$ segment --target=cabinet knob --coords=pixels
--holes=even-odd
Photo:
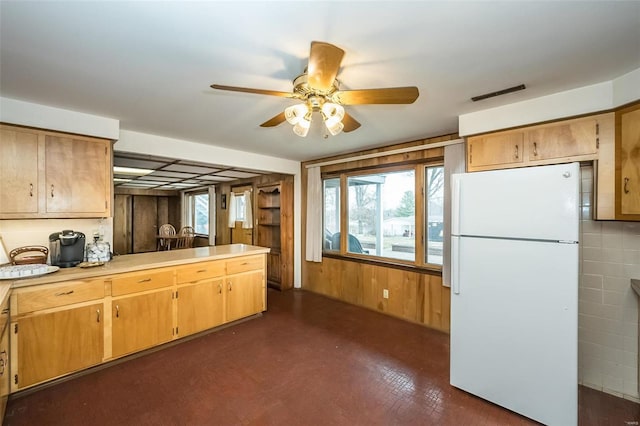
[[[99,324],[100,320],[100,309],[97,309],[97,321]]]
[[[518,159],[519,157],[519,147],[516,143],[515,148],[515,159]]]
[[[51,187],[51,191],[50,193],[52,199],[54,196],[54,186],[52,183]]]
[[[116,305],[116,318],[119,318],[119,305]]]
[[[625,194],[629,193],[628,184],[630,180],[629,178],[625,177],[624,180],[624,192]]]
[[[30,197],[33,197],[33,185],[34,184],[30,183]]]
[[[537,153],[537,142],[534,142],[533,145],[533,155],[535,156],[539,155]]]

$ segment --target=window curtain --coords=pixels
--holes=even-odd
[[[235,195],[232,191],[229,195],[228,208],[228,227],[231,228],[235,228],[236,222],[236,199]]]
[[[245,201],[245,217],[242,226],[245,229],[249,229],[253,228],[253,217],[252,210],[251,191],[245,190],[243,194]]]
[[[443,285],[447,287],[451,286],[450,282],[451,276],[451,212],[451,175],[457,173],[461,173],[465,172],[465,143],[461,143],[445,146],[444,151],[444,210],[443,215],[444,219],[443,234],[443,256],[442,275]]]
[[[323,229],[322,222],[322,208],[323,204],[322,195],[322,184],[320,167],[311,167],[307,169],[307,202],[306,241],[306,260],[314,262],[322,262]]]

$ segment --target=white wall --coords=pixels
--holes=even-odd
[[[581,273],[579,291],[579,381],[586,386],[635,401],[640,402],[638,387],[638,358],[639,300],[630,286],[630,278],[640,278],[640,222],[591,221],[593,174],[591,166],[582,168],[582,188],[581,255]]]
[[[585,114],[609,110],[631,102],[640,99],[640,68],[613,80],[515,103],[466,114],[459,115],[459,136],[465,136],[535,123]]]
[[[119,137],[119,120],[37,104],[16,100],[0,96],[0,122],[9,123],[44,129],[99,137],[114,140]]]

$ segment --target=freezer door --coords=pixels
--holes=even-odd
[[[578,244],[563,244],[544,242],[516,241],[462,237],[458,241],[458,256],[451,259],[457,273],[456,291],[451,294],[450,377],[452,385],[516,412],[548,425],[577,425],[577,400],[578,385],[577,368],[578,356],[577,352]]]
[[[524,239],[578,241],[579,229],[579,196],[580,174],[579,163],[462,174],[452,175],[452,234],[457,235],[487,236]]]

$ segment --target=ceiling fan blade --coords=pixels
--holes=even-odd
[[[344,125],[343,132],[350,132],[355,130],[359,128],[361,125],[360,123],[347,113],[345,111],[345,114],[342,120],[342,122]]]
[[[385,88],[377,89],[349,90],[335,92],[332,96],[333,101],[340,104],[345,105],[372,104],[408,104],[412,103],[418,98],[419,94],[418,87],[410,87]]]
[[[278,125],[285,121],[286,121],[285,114],[286,113],[282,112],[281,113],[273,117],[260,125],[262,127],[273,127]]]
[[[295,93],[258,89],[221,85],[213,84],[210,87],[214,89],[239,92],[276,96],[290,98],[296,98],[300,97]]]
[[[344,55],[344,51],[336,46],[323,42],[313,41],[311,45],[309,61],[307,69],[308,78],[307,83],[310,88],[317,90],[326,91],[333,87],[333,84],[339,70],[342,59]]]

